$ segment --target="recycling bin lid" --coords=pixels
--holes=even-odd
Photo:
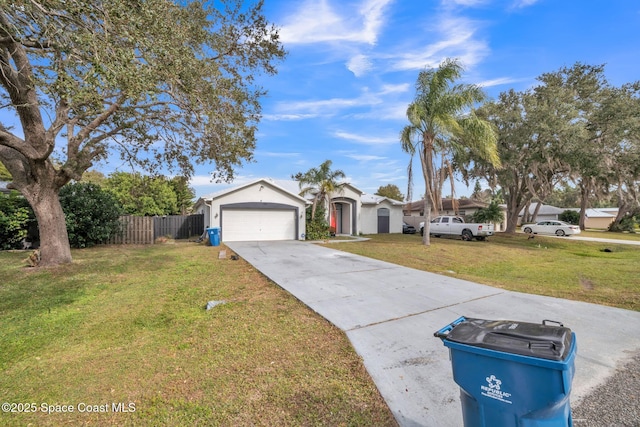
[[[559,326],[546,324],[547,320],[540,324],[506,320],[490,320],[466,318],[461,322],[456,324],[443,339],[463,344],[509,353],[559,361],[564,360],[569,354],[573,338],[572,331],[558,322]]]

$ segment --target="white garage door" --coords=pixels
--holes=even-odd
[[[294,240],[296,237],[296,223],[295,210],[265,209],[224,209],[222,220],[222,241],[229,241],[286,240]]]

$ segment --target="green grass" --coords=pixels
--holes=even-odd
[[[579,237],[589,237],[609,239],[624,240],[629,240],[640,241],[640,233],[631,233],[623,232],[617,233],[609,232],[602,230],[588,229],[580,233]]]
[[[392,415],[344,334],[271,282],[242,260],[218,259],[218,249],[188,242],[141,247],[107,246],[73,252],[74,264],[53,269],[25,269],[23,252],[0,252],[0,393],[3,402],[36,404],[37,413],[0,413],[1,425],[323,425],[367,426],[374,425],[396,425]],[[75,413],[42,414],[42,405],[73,405]],[[79,413],[82,404],[96,405],[96,409],[107,409],[107,413]],[[205,304],[214,299],[227,301],[210,311],[204,311]],[[113,412],[120,404],[130,412]]]
[[[418,269],[452,276],[510,290],[589,302],[640,311],[640,246],[580,241],[570,238],[558,238],[539,236],[529,240],[525,234],[510,235],[499,234],[483,242],[464,242],[460,240],[444,238],[432,238],[430,247],[422,246],[420,235],[383,234],[367,236],[372,240],[332,246],[333,248]],[[617,238],[618,234],[598,234],[593,237]],[[631,239],[636,235],[624,235]],[[613,252],[604,252],[606,248]]]

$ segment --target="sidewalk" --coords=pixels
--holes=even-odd
[[[458,386],[453,382],[447,350],[439,339],[433,337],[433,332],[461,316],[491,319],[507,319],[538,323],[545,319],[560,320],[577,334],[578,350],[572,392],[572,407],[612,376],[616,368],[629,360],[640,348],[640,313],[592,304],[513,292],[383,262],[304,242],[284,241],[280,242],[233,242],[226,245],[272,280],[346,333],[394,415],[401,426],[418,426],[459,427],[462,423]]]

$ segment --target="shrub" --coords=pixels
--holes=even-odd
[[[13,191],[7,195],[0,195],[0,249],[5,250],[9,249],[22,248],[21,241],[28,238],[29,227],[35,220],[33,212],[25,199],[16,192]]]
[[[329,238],[330,236],[329,226],[326,221],[325,217],[326,211],[320,204],[316,210],[315,218],[312,222],[311,217],[311,207],[306,208],[306,227],[305,240],[320,240]]]
[[[330,237],[329,228],[326,222],[315,221],[307,224],[306,236],[306,240],[317,240],[326,239]]]
[[[488,207],[479,209],[472,215],[471,214],[470,222],[481,223],[500,223],[504,221],[504,215],[497,202],[495,200],[490,203]]]
[[[105,243],[116,233],[120,230],[121,225],[119,220],[122,210],[115,198],[110,192],[103,190],[96,184],[80,182],[65,185],[60,192],[60,201],[65,214],[67,229],[71,246],[78,248],[89,247],[101,243]]]
[[[625,232],[635,233],[635,228],[636,222],[634,216],[625,215],[619,223],[613,222],[609,227],[608,231],[615,232]]]
[[[566,210],[558,216],[558,220],[566,222],[570,224],[577,225],[579,224],[580,217],[580,213],[576,211],[572,210]]]

